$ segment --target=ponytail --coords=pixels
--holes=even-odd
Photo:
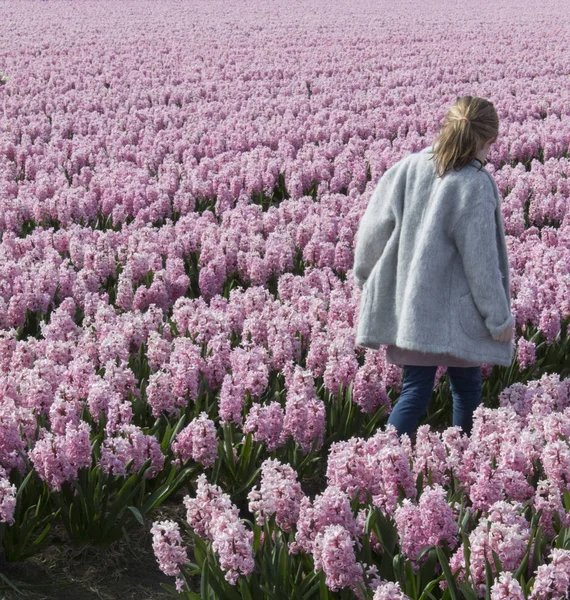
[[[474,96],[457,97],[455,104],[449,110],[445,118],[439,134],[434,141],[433,148],[433,156],[435,164],[436,175],[441,178],[449,169],[459,170],[467,165],[475,158],[479,150],[487,141],[497,137],[499,128],[499,118],[493,105],[490,101]],[[484,167],[482,162],[480,168]]]

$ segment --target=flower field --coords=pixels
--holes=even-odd
[[[562,599],[570,594],[570,55],[566,49],[570,28],[564,0],[482,0],[472,6],[437,0],[407,2],[184,0],[18,0],[0,3],[0,383],[0,554],[8,561],[25,561],[51,546],[55,527],[63,528],[70,544],[105,546],[150,530],[159,568],[173,580],[167,591],[180,598],[257,599]],[[402,369],[385,361],[385,351],[354,346],[361,293],[351,276],[358,222],[382,174],[398,160],[431,144],[448,107],[465,93],[490,99],[500,115],[500,134],[486,166],[499,187],[511,270],[512,312],[517,322],[512,366],[482,365],[484,404],[477,409],[471,437],[451,425],[451,395],[444,368],[439,366],[430,407],[412,440],[385,423],[402,387]],[[158,519],[159,509],[182,496],[185,520]]]

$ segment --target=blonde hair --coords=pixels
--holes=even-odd
[[[443,122],[441,129],[432,146],[433,157],[435,163],[436,177],[442,177],[450,169],[458,170],[469,164],[476,156],[481,147],[488,141],[497,137],[499,129],[499,119],[493,104],[488,100],[475,96],[457,97],[456,101],[449,110]],[[484,167],[482,162],[480,168]]]

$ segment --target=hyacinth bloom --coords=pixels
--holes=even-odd
[[[350,440],[333,443],[330,448],[327,466],[327,480],[329,485],[336,486],[345,491],[351,499],[358,497],[360,502],[366,502],[366,490],[373,492],[377,489],[377,483],[371,472],[367,467],[370,463],[367,459],[365,439],[351,438]]]
[[[144,434],[140,428],[134,425],[124,425],[117,431],[117,435],[105,439],[102,445],[100,463],[101,469],[106,473],[125,476],[139,470],[149,458],[151,463],[147,478],[152,478],[160,471],[164,463],[164,457],[157,439],[153,435]],[[127,470],[127,464],[133,460],[129,470]]]
[[[513,574],[509,571],[505,571],[499,575],[498,579],[494,582],[491,588],[491,600],[526,600],[523,591],[519,582],[513,578]]]
[[[197,479],[198,484],[195,498],[186,495],[183,500],[187,513],[187,522],[196,534],[211,541],[212,547],[218,554],[221,566],[226,572],[225,577],[233,586],[240,575],[248,575],[253,571],[254,563],[252,541],[243,521],[239,518],[238,509],[231,501],[230,497],[217,486],[208,483],[203,473]]]
[[[219,410],[220,420],[222,424],[231,422],[242,425],[242,410],[245,403],[245,387],[236,379],[230,374],[225,374],[220,391],[219,404]]]
[[[369,414],[373,413],[381,407],[384,407],[384,414],[389,414],[391,411],[391,403],[387,393],[386,386],[378,370],[377,364],[373,357],[372,353],[366,353],[364,366],[359,369],[355,377],[352,392],[352,400],[360,407],[362,411]]]
[[[234,506],[229,496],[223,492],[219,486],[208,483],[205,474],[198,475],[197,482],[196,495],[194,499],[188,495],[184,497],[183,501],[186,508],[186,515],[187,521],[190,526],[200,537],[212,540],[210,529],[211,522],[217,512],[223,512],[232,511],[237,518],[238,512],[237,507]]]
[[[259,488],[252,489],[248,494],[249,510],[255,514],[257,523],[261,525],[274,514],[276,524],[285,531],[289,531],[296,523],[299,516],[301,499],[305,496],[297,479],[297,475],[290,465],[282,464],[277,459],[266,459],[261,466],[261,483]]]
[[[247,415],[243,428],[244,433],[251,433],[254,440],[265,444],[269,452],[274,451],[285,442],[285,437],[283,429],[284,417],[284,412],[279,402],[274,401],[265,406],[255,403],[251,407]]]
[[[152,409],[153,416],[158,417],[164,412],[173,415],[178,415],[180,408],[188,402],[183,397],[177,396],[173,393],[173,376],[167,371],[159,371],[150,375],[147,390],[147,400]]]
[[[530,597],[531,600],[561,600],[568,597],[570,589],[570,550],[558,549],[551,549],[549,557],[549,563],[540,565],[537,570],[534,583]]]
[[[173,453],[183,461],[192,459],[200,463],[205,467],[209,467],[213,465],[217,457],[218,444],[216,427],[213,421],[209,419],[207,413],[203,412],[194,419],[183,429],[178,433],[175,440],[172,444]]]
[[[285,378],[285,386],[287,390],[283,433],[287,436],[291,436],[300,447],[303,453],[308,453],[313,445],[318,451],[322,444],[324,435],[326,410],[323,401],[317,397],[312,376],[309,372],[298,365],[293,366],[289,364],[284,368]]]
[[[25,421],[29,421],[35,431],[35,419],[30,410],[22,408],[18,409],[13,399],[4,397],[0,401],[0,465],[6,469],[9,470],[15,467],[22,471],[25,467],[21,455],[24,451],[25,443],[20,433],[20,428],[25,429],[30,427],[25,427]]]
[[[538,523],[543,526],[546,535],[553,538],[555,534],[554,523],[554,512],[559,516],[561,526],[565,527],[570,526],[570,514],[566,513],[562,500],[562,492],[555,483],[547,479],[538,481],[533,500],[533,507],[536,512],[543,510]]]
[[[178,524],[172,521],[164,520],[166,521],[154,522],[151,531],[153,537],[152,544],[154,553],[159,565],[160,570],[167,575],[177,577],[181,574],[180,567],[189,561],[186,548],[183,543]]]
[[[315,444],[315,450],[319,450],[322,444],[323,440],[325,425],[325,415],[326,413],[324,403],[319,399],[315,397],[309,398],[294,394],[289,394],[286,403],[283,430],[284,434],[292,437],[295,442],[299,445],[303,453],[308,453]]]
[[[77,426],[67,423],[64,435],[54,434],[43,429],[40,434],[40,438],[28,454],[40,478],[47,483],[52,490],[60,491],[63,483],[77,479],[79,469],[91,466],[92,462],[90,436],[89,438],[90,429],[88,423],[80,422]]]
[[[484,596],[486,579],[485,560],[489,561],[494,575],[495,573],[495,563],[493,557],[493,551],[497,553],[503,569],[507,571],[515,571],[520,564],[525,553],[530,535],[530,525],[520,513],[521,504],[498,501],[491,506],[487,515],[481,518],[475,529],[469,534],[470,552],[470,579],[480,597]],[[452,556],[450,562],[450,568],[457,578],[461,579],[465,578],[465,562],[462,544]]]
[[[301,550],[307,553],[312,553],[314,541],[317,535],[328,525],[342,525],[357,541],[358,535],[358,528],[356,520],[352,512],[348,495],[335,486],[328,486],[323,493],[316,496],[312,503],[305,495],[301,500],[300,511],[296,529],[295,542],[290,545],[290,553],[296,553]]]
[[[409,597],[403,593],[399,584],[400,583],[386,582],[382,582],[376,589],[372,600],[409,600]]]
[[[399,438],[394,427],[390,425],[383,431],[379,431],[366,441],[359,438],[353,438],[345,442],[334,443],[331,447],[327,469],[327,479],[330,485],[337,486],[348,494],[351,499],[358,496],[361,502],[365,502],[367,491],[372,495],[374,504],[387,514],[391,514],[395,508],[400,489],[403,489],[409,498],[415,498],[416,493],[415,480],[410,465],[409,451],[405,441],[406,436]]]
[[[252,573],[254,566],[254,561],[252,541],[243,521],[237,517],[233,511],[223,511],[214,513],[210,525],[210,533],[212,537],[212,548],[217,552],[221,568],[226,571],[225,577],[228,582],[235,585],[240,574],[246,576]]]
[[[542,462],[546,476],[550,481],[554,483],[562,490],[566,489],[570,491],[570,448],[569,441],[563,440],[558,440],[547,443],[544,448],[542,454]]]
[[[16,504],[16,486],[10,483],[6,470],[0,467],[0,522],[11,525],[15,522],[13,517]]]
[[[417,428],[413,460],[414,466],[414,471],[416,474],[423,473],[423,481],[427,484],[431,477],[431,483],[444,485],[448,483],[449,479],[446,473],[447,463],[447,454],[445,445],[440,436],[437,432],[431,431],[430,425],[423,425]]]
[[[403,500],[402,505],[396,508],[394,515],[400,541],[400,547],[402,551],[416,566],[420,552],[424,546],[438,546],[445,541],[452,550],[457,545],[458,527],[452,509],[446,499],[446,491],[439,485],[425,487],[416,506],[407,498]]]
[[[163,467],[161,440],[145,434],[154,420],[179,416],[182,409],[195,418],[169,449],[180,461],[193,459],[208,468],[214,462],[218,436],[212,422],[192,409],[202,379],[212,388],[207,409],[211,418],[248,434],[281,461],[288,440],[304,453],[315,445],[320,466],[326,463],[329,489],[311,501],[300,496],[295,472],[273,465],[250,499],[259,519],[270,516],[311,552],[338,546],[346,558],[347,570],[332,560],[325,563],[332,586],[351,570],[350,551],[358,545],[345,497],[365,501],[370,491],[374,506],[394,517],[403,490],[401,545],[411,557],[425,539],[436,539],[438,523],[452,524],[437,485],[447,490],[451,474],[465,488],[465,504],[490,523],[489,513],[508,513],[496,518],[491,541],[483,530],[475,530],[474,565],[479,568],[490,547],[513,565],[527,533],[507,519],[510,509],[492,507],[531,499],[547,537],[554,537],[554,512],[567,525],[562,493],[569,490],[570,380],[560,381],[554,373],[499,392],[500,410],[480,410],[470,439],[451,428],[441,433],[419,429],[415,447],[382,431],[371,438],[339,439],[326,457],[322,441],[337,433],[327,429],[325,392],[352,385],[352,399],[365,423],[378,408],[390,411],[388,391],[400,391],[401,368],[386,363],[384,350],[353,348],[360,296],[352,270],[355,235],[363,212],[379,179],[395,161],[428,145],[436,134],[440,94],[433,92],[463,82],[478,82],[480,66],[464,56],[487,52],[489,82],[512,73],[507,85],[493,88],[502,131],[486,166],[497,182],[510,256],[518,365],[522,371],[538,363],[544,352],[567,337],[570,310],[569,145],[565,44],[560,44],[561,1],[541,4],[541,26],[521,18],[520,2],[505,7],[508,36],[501,18],[480,26],[471,6],[454,23],[442,2],[420,3],[415,11],[392,2],[387,20],[382,8],[367,6],[348,15],[341,4],[326,3],[330,19],[276,2],[278,28],[298,19],[304,28],[285,28],[301,55],[300,65],[283,59],[280,35],[265,20],[273,11],[258,11],[252,40],[261,41],[265,52],[251,54],[252,45],[226,60],[229,20],[243,33],[242,9],[228,19],[195,10],[188,22],[170,3],[157,3],[158,19],[141,20],[142,41],[123,54],[122,24],[146,3],[133,2],[126,12],[119,2],[102,11],[87,1],[79,16],[99,25],[104,37],[69,54],[56,38],[33,39],[48,21],[83,26],[61,1],[49,11],[27,2],[24,20],[19,3],[3,3],[7,56],[0,79],[3,123],[0,129],[0,517],[9,522],[14,494],[8,476],[32,467],[53,492],[74,479],[82,467],[124,477],[151,458],[150,477]],[[189,518],[208,540],[215,540],[231,578],[250,570],[248,546],[226,489],[203,485],[188,505]],[[373,77],[359,44],[330,45],[342,67],[315,70],[313,46],[303,25],[333,40],[338,33],[384,39],[371,50]],[[420,64],[440,35],[458,33],[459,49],[435,69]],[[533,593],[550,598],[558,593],[548,578],[561,572],[552,558],[541,571]],[[215,27],[214,37],[225,43],[209,45],[206,55],[200,35],[169,36],[175,29],[196,25],[196,32]],[[493,593],[517,596],[516,583],[501,573]],[[267,383],[286,378],[286,401],[274,401]],[[376,596],[403,598],[396,584],[381,583]],[[101,460],[93,465],[89,444],[101,440]],[[390,27],[414,33],[392,44]],[[416,498],[416,475],[433,489]],[[103,39],[102,63],[90,60]],[[163,27],[157,68],[157,45],[151,42]],[[420,512],[432,493],[431,513]],[[150,415],[137,409],[147,401]],[[464,35],[475,24],[478,35]]]
[[[316,536],[313,543],[313,556],[315,570],[322,569],[325,574],[325,583],[330,590],[337,591],[349,587],[356,591],[358,583],[363,583],[363,566],[356,561],[354,549],[355,542],[353,536],[341,524],[325,526]]]
[[[377,440],[371,438],[367,445],[373,447],[375,452],[368,455],[369,470],[379,472],[380,485],[377,493],[373,494],[373,503],[387,515],[392,514],[395,509],[400,490],[403,490],[407,498],[415,498],[417,492],[408,454],[403,446],[390,443],[377,449]]]

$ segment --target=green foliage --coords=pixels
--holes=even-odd
[[[34,471],[30,470],[23,479],[15,469],[12,474],[13,483],[17,486],[16,499],[16,505],[13,516],[14,524],[0,523],[0,539],[7,561],[22,561],[40,551],[47,546],[50,540],[48,536],[54,520],[58,517],[59,511],[53,511],[49,505],[49,491],[45,483],[41,482]]]

